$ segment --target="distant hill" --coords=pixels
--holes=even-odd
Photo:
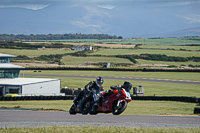
[[[199,35],[199,28],[192,28],[195,27],[200,27],[200,24],[196,22],[190,23],[190,20],[183,16],[185,15],[189,17],[200,12],[200,8],[193,8],[197,5],[186,5],[162,6],[158,6],[150,5],[138,2],[136,3],[125,1],[111,9],[106,8],[102,8],[101,6],[89,4],[72,2],[73,1],[67,2],[58,2],[54,4],[50,4],[46,7],[42,9],[38,10],[31,10],[29,9],[12,7],[8,8],[0,8],[0,19],[1,17],[0,26],[0,34],[24,34],[28,35],[33,34],[61,34],[70,33],[74,34],[78,33],[87,34],[104,34],[120,36],[124,38],[141,37],[149,37],[161,35],[161,37],[172,37],[191,36],[195,36]]]
[[[177,31],[164,34],[157,35],[157,36],[162,37],[177,37],[192,36],[200,36],[200,27],[195,27],[197,28],[193,28],[185,29]]]

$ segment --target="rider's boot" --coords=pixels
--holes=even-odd
[[[77,97],[72,101],[74,102],[74,106],[77,107],[78,103],[78,97]]]

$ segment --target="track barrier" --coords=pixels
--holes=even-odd
[[[200,103],[200,98],[194,97],[177,96],[133,96],[132,94],[132,100],[144,100],[161,101],[177,101],[181,102],[196,103]],[[1,96],[0,99],[0,101],[7,101],[24,100],[73,100],[76,95],[67,95],[65,96],[29,96],[13,97],[5,97]]]

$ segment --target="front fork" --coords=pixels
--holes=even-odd
[[[119,98],[117,103],[117,107],[119,107],[120,103],[126,101],[123,99]]]

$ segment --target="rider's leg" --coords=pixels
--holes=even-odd
[[[84,90],[80,92],[74,100],[74,104],[77,108],[78,101],[79,101],[81,97],[85,95],[85,91]]]

